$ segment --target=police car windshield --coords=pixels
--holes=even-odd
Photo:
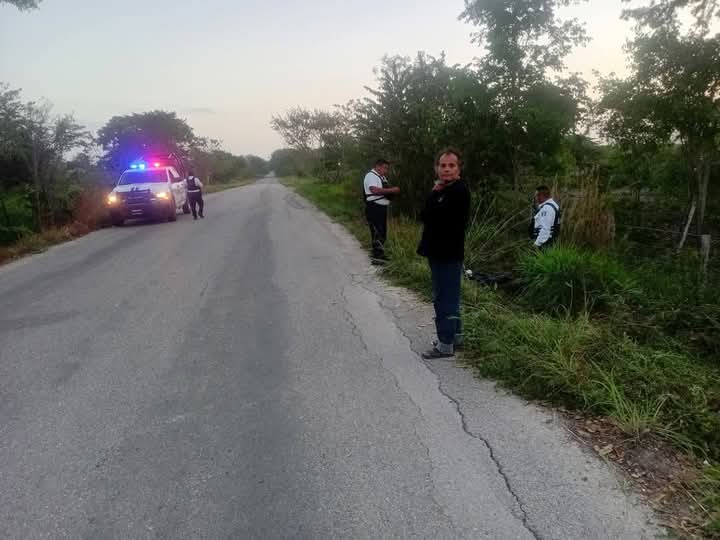
[[[137,170],[127,171],[122,174],[118,182],[118,185],[125,185],[143,183],[167,183],[167,174],[164,169],[158,170],[151,169],[149,170]]]

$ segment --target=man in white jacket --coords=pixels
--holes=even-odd
[[[535,199],[538,209],[534,217],[534,225],[533,230],[534,246],[539,249],[543,249],[552,246],[559,237],[562,213],[558,204],[552,199],[550,189],[545,185],[536,187]]]
[[[204,202],[202,196],[202,191],[203,185],[199,178],[194,175],[194,170],[190,168],[186,182],[187,182],[187,191],[188,201],[191,208],[194,220],[197,220],[198,214],[198,206],[199,208],[199,214],[200,218],[204,218]]]

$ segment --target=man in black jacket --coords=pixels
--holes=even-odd
[[[428,258],[432,277],[433,299],[438,340],[432,349],[422,355],[426,359],[446,358],[454,356],[455,346],[462,342],[462,327],[460,315],[460,299],[463,263],[465,252],[465,234],[468,223],[471,197],[468,187],[461,178],[462,160],[461,155],[457,150],[447,149],[440,152],[436,160],[437,180],[421,214],[421,218],[424,225],[418,254]]]

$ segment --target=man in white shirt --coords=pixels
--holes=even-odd
[[[378,159],[373,168],[366,175],[364,179],[364,190],[367,221],[370,229],[372,245],[372,259],[374,264],[381,264],[388,259],[384,250],[387,234],[387,223],[388,209],[391,197],[400,193],[400,189],[396,187],[390,187],[386,179],[390,164],[386,159]]]
[[[189,169],[188,176],[186,181],[187,185],[187,195],[189,204],[191,208],[194,220],[197,220],[198,216],[198,206],[199,208],[199,214],[200,218],[204,218],[204,202],[202,196],[202,188],[204,187],[200,179],[195,176],[193,169]]]
[[[534,217],[534,246],[539,249],[543,249],[549,247],[554,244],[560,233],[561,217],[562,213],[557,203],[552,199],[550,189],[545,185],[536,187],[535,201],[538,207]]]

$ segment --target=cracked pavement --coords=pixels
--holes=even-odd
[[[405,291],[383,284],[354,238],[270,177],[257,184],[207,197],[207,219],[196,222],[181,216],[176,224],[138,225],[103,231],[0,269],[0,532],[3,538],[351,538],[634,539],[658,537],[650,511],[624,489],[622,481],[609,467],[575,445],[552,414],[499,390],[451,361],[422,362],[417,353],[430,341],[431,308]]]

